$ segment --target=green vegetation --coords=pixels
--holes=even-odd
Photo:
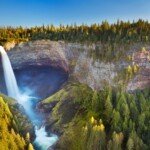
[[[20,27],[22,26],[16,28],[10,27],[1,27],[0,30],[0,44],[4,44],[7,42],[14,41],[17,43],[23,41],[35,40],[40,39],[48,39],[56,41],[61,40],[75,42],[95,42],[108,43],[106,42],[113,44],[112,48],[115,47],[115,43],[121,43],[142,42],[149,42],[150,40],[150,25],[148,21],[138,20],[140,21],[134,22],[127,22],[119,21],[115,24],[110,24],[106,21],[102,22],[102,24],[94,24],[90,26],[88,26],[84,24],[80,26],[75,25],[77,24],[72,25],[68,26],[70,25],[65,26],[61,25],[59,27],[55,27],[52,25],[43,26],[39,27],[26,28]]]
[[[14,121],[12,121],[16,124],[14,128],[15,128],[15,130],[25,137],[27,132],[28,132],[32,135],[31,139],[33,139],[34,135],[34,131],[33,126],[31,122],[27,117],[24,112],[24,110],[21,106],[20,108],[20,105],[16,102],[17,101],[5,95],[0,93],[0,97],[2,97],[5,102],[6,103],[7,103],[13,115],[13,117]]]
[[[43,102],[49,105],[57,99],[57,103],[53,109],[52,112],[55,124],[54,124],[56,131],[59,128],[63,128],[64,133],[61,138],[56,148],[63,150],[104,150],[102,149],[115,150],[127,149],[129,150],[134,149],[139,150],[141,149],[146,150],[150,148],[150,127],[149,123],[150,117],[150,90],[146,89],[142,91],[137,91],[131,94],[125,92],[121,89],[116,89],[108,87],[101,91],[93,91],[85,85],[79,84],[80,83],[74,84],[72,83],[53,96]],[[74,107],[69,107],[71,102]],[[71,98],[71,93],[74,95]],[[63,119],[66,117],[65,122]]]
[[[33,150],[32,144],[28,143],[28,141],[25,141],[25,140],[16,129],[17,129],[17,122],[16,124],[15,119],[9,108],[8,104],[6,103],[5,102],[1,96],[0,99],[0,149],[3,150],[11,150],[9,149],[18,150],[24,150],[28,148],[29,150]]]
[[[53,109],[49,119],[47,119],[47,124],[51,123],[53,117],[53,122],[55,122],[55,130],[62,130],[59,132],[62,132],[68,125],[76,115],[80,106],[81,105],[80,102],[84,100],[85,101],[89,99],[87,98],[92,96],[92,91],[87,85],[83,85],[78,83],[69,83],[69,84],[65,86],[65,88],[59,91],[50,97],[42,101],[42,107],[44,111],[47,111],[51,109],[50,107],[52,106],[56,106]]]

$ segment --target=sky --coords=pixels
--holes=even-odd
[[[150,21],[150,0],[0,0],[0,26],[22,26],[27,27],[45,25],[52,24],[56,25],[62,24],[66,25],[67,24],[80,24],[84,23],[89,25],[95,23],[101,23],[104,19],[112,23],[116,22],[118,19],[126,21],[131,20],[129,21],[138,20],[139,18]]]

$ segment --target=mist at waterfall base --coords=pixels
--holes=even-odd
[[[50,136],[48,136],[44,126],[40,127],[38,126],[42,124],[42,116],[36,112],[35,111],[34,109],[37,102],[46,97],[52,94],[67,80],[67,76],[60,70],[48,67],[29,67],[13,71],[10,61],[3,47],[0,46],[0,50],[2,63],[3,70],[1,67],[0,70],[0,82],[2,83],[0,87],[0,91],[2,91],[9,96],[16,99],[24,108],[27,115],[28,115],[35,127],[35,130],[36,138],[34,142],[35,146],[36,149],[41,150],[46,150],[54,144],[58,139],[57,135],[53,134],[50,134]]]

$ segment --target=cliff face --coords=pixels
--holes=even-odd
[[[88,56],[86,52],[85,52],[81,54],[78,59],[73,73],[76,78],[79,82],[84,83],[88,85],[93,89],[98,89],[102,88],[102,86],[106,83],[113,84],[113,79],[117,74],[115,70],[115,65],[112,63],[107,63],[96,61],[89,57]]]
[[[94,88],[98,89],[104,81],[112,82],[113,77],[116,75],[114,65],[111,63],[95,62],[92,58],[88,56],[88,51],[92,48],[94,48],[92,46],[77,44],[68,43],[60,42],[56,42],[41,40],[42,41],[37,41],[25,43],[23,43],[14,47],[8,51],[8,54],[12,64],[13,68],[16,69],[23,68],[27,66],[49,66],[63,69],[64,71],[69,72],[69,74],[82,83],[86,83],[87,84],[94,89]]]
[[[106,62],[99,60],[94,60],[89,54],[90,50],[95,51],[96,47],[95,43],[91,45],[84,44],[70,43],[60,42],[62,41],[55,42],[47,40],[42,40],[36,41],[31,42],[23,43],[14,47],[7,52],[10,58],[13,68],[22,68],[28,66],[50,66],[62,69],[70,74],[70,77],[72,77],[81,83],[87,84],[89,86],[93,89],[99,89],[103,87],[107,83],[114,85],[118,84],[114,80],[118,75],[119,72],[124,69],[130,65],[136,64],[140,67],[140,71],[136,75],[129,83],[127,89],[129,90],[133,90],[137,88],[142,88],[150,83],[149,79],[150,65],[149,66],[150,52],[149,54],[150,46],[147,44],[145,53],[140,50],[143,45],[136,44],[129,48],[132,50],[126,50],[130,52],[131,57],[132,55],[132,59],[129,63],[125,60],[114,62]]]
[[[42,40],[44,41],[39,41],[24,43],[21,44],[16,46],[9,51],[8,54],[12,64],[13,68],[18,69],[18,68],[22,68],[28,66],[52,66],[57,68],[61,68],[65,71],[68,72],[68,62],[63,52],[64,50],[64,45],[59,42],[54,42],[46,41]]]
[[[136,89],[144,89],[146,87],[150,86],[150,51],[149,51],[150,49],[146,51],[147,50],[145,50],[133,53],[132,58],[132,63],[138,65],[140,69],[139,70],[135,77],[128,83],[127,90],[131,90],[132,91]]]

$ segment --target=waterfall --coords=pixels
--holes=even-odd
[[[23,106],[25,110],[27,115],[28,115],[32,122],[38,122],[35,120],[39,120],[40,117],[36,114],[35,113],[32,107],[32,100],[36,99],[35,98],[27,95],[29,94],[27,93],[21,94],[19,90],[15,76],[12,68],[11,63],[7,54],[2,46],[0,46],[0,52],[2,60],[2,63],[4,75],[6,85],[8,96],[9,96],[15,99]],[[35,130],[36,138],[34,142],[39,148],[41,150],[46,150],[54,144],[58,139],[57,135],[53,134],[52,134],[49,136],[47,136],[47,134],[45,130],[45,127],[38,128],[36,124],[35,125]]]
[[[14,73],[12,68],[11,63],[7,54],[2,46],[0,46],[0,50],[2,61],[3,70],[4,74],[5,81],[8,94],[8,96],[9,96],[18,100],[19,99],[19,95],[20,95],[18,87]]]

